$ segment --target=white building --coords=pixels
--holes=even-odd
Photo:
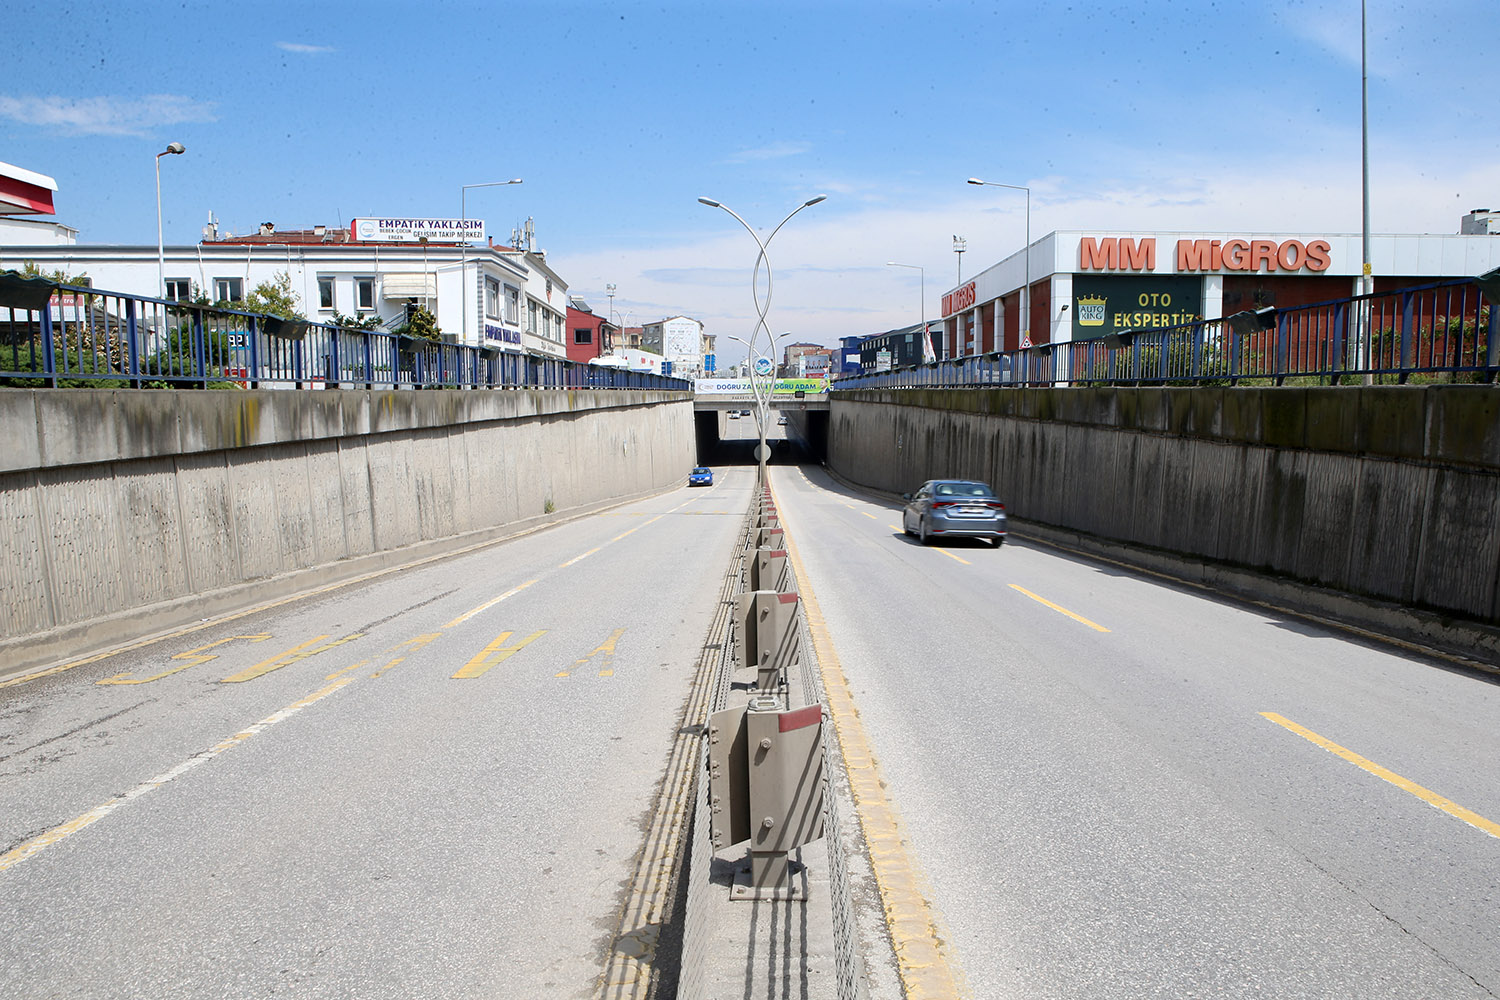
[[[211,221],[200,244],[164,246],[160,266],[155,245],[93,245],[76,243],[77,231],[51,223],[0,220],[0,268],[19,268],[29,261],[45,271],[87,276],[87,283],[102,290],[186,300],[202,295],[213,301],[242,302],[249,291],[286,273],[302,314],[318,322],[333,323],[337,316],[378,319],[386,330],[403,325],[410,307],[423,305],[434,314],[445,341],[547,358],[565,359],[567,283],[546,264],[544,252],[531,248],[530,231],[519,246],[495,246],[485,237],[483,220],[368,218],[355,219],[348,228],[316,226],[311,229],[284,232],[265,222],[256,233],[240,236],[222,235]]]
[[[714,337],[703,333],[703,323],[685,316],[677,316],[645,325],[642,329],[642,346],[645,350],[662,355],[664,360],[672,364],[671,374],[675,377],[696,378],[712,373],[710,361],[714,354]]]

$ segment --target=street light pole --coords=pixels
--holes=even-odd
[[[165,298],[166,293],[164,279],[164,253],[160,173],[160,160],[163,155],[179,155],[185,152],[185,148],[180,142],[171,142],[164,150],[155,156],[156,195],[158,223],[158,257],[159,271],[158,294]]]
[[[887,266],[896,266],[917,269],[919,273],[919,283],[921,287],[919,321],[918,327],[920,332],[923,361],[930,362],[935,360],[935,354],[927,334],[925,315],[925,269],[921,266],[895,262],[887,262]]]
[[[466,194],[468,189],[495,186],[503,186],[524,183],[520,177],[499,182],[486,182],[461,186],[461,219],[464,224],[464,231],[461,243],[461,268],[460,281],[462,342],[467,344],[467,314],[468,298],[466,290],[467,270],[466,252],[468,244],[466,225],[467,220],[466,207]],[[424,273],[424,285],[427,280]]]
[[[762,240],[753,228],[739,215],[721,202],[705,197],[698,197],[698,201],[707,206],[724,210],[744,227],[756,243],[759,251],[752,274],[752,297],[757,309],[758,320],[746,345],[750,356],[754,353],[754,345],[759,334],[764,331],[774,354],[775,340],[766,323],[772,295],[774,280],[770,261],[767,252],[768,245],[783,226],[800,211],[826,200],[827,195],[819,195],[805,202],[794,209],[780,222],[766,239]],[[757,403],[759,482],[762,486],[766,481],[766,469],[769,452],[766,442],[766,424],[768,412],[767,394],[756,379],[751,359],[751,387]],[[764,302],[760,300],[758,274],[763,261],[767,274],[767,287]]]
[[[1362,164],[1363,263],[1360,292],[1366,297],[1360,306],[1361,317],[1360,344],[1356,356],[1367,368],[1366,352],[1371,332],[1369,320],[1371,303],[1368,297],[1373,294],[1373,277],[1371,256],[1369,176],[1368,133],[1368,89],[1366,23],[1366,1],[1361,0],[1361,50]],[[1367,373],[1362,377],[1365,385],[1373,384],[1373,377]]]
[[[1030,249],[1031,243],[1031,194],[1030,187],[991,182],[972,177],[966,182],[972,185],[993,186],[1015,190],[1024,191],[1026,195],[1026,226],[1025,279],[1023,283],[1021,333],[1023,342],[1029,340],[1029,328],[1031,289]]]

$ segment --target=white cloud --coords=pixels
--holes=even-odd
[[[104,97],[73,98],[56,96],[0,96],[0,116],[25,124],[55,129],[69,135],[143,136],[170,124],[215,122],[214,104],[178,95],[160,94],[134,98]]]
[[[290,42],[278,41],[275,46],[284,51],[298,54],[315,55],[331,53],[337,51],[334,47],[329,46]]]
[[[799,155],[809,152],[812,148],[811,144],[803,142],[780,142],[764,147],[740,151],[727,157],[724,162],[734,164],[780,159]]]
[[[924,303],[928,320],[940,320],[942,294],[959,284],[952,235],[965,236],[964,280],[1024,249],[1025,199],[1020,193],[968,187],[957,181],[941,191],[903,191],[900,199],[882,203],[837,196],[796,216],[777,236],[769,250],[776,284],[768,322],[773,333],[791,332],[800,340],[834,344],[839,337],[878,332],[914,323]],[[1176,158],[1170,174],[1098,184],[1061,175],[1032,180],[1032,237],[1036,241],[1057,230],[1163,232],[1351,234],[1362,228],[1358,147],[1346,158],[1280,156],[1271,170],[1263,160],[1233,164]],[[636,325],[684,312],[705,322],[707,332],[721,337],[720,358],[727,364],[743,358],[744,348],[727,337],[747,338],[757,319],[749,281],[758,250],[746,234],[726,216],[725,231],[691,241],[552,254],[552,263],[569,282],[571,293],[602,302],[605,283],[616,283],[615,313]],[[1379,233],[1455,233],[1464,212],[1492,202],[1500,183],[1500,164],[1446,165],[1439,176],[1427,160],[1404,160],[1372,156],[1372,227]],[[926,272],[884,266],[891,259],[922,266]]]

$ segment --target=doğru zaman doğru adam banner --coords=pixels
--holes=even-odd
[[[753,391],[750,379],[698,379],[695,386],[695,392],[702,394],[735,394],[752,395]],[[804,379],[789,378],[775,380],[773,394],[792,394],[799,391],[806,393],[823,393],[829,390],[829,382],[825,379]]]
[[[1076,340],[1095,338],[1128,330],[1162,329],[1191,323],[1201,319],[1200,279],[1196,277],[1108,276],[1076,275],[1073,280],[1072,321],[1072,337]]]

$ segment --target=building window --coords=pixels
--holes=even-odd
[[[536,334],[538,325],[538,307],[535,301],[528,302],[529,309],[528,314],[528,322],[527,331]]]
[[[323,310],[333,310],[335,305],[334,278],[330,276],[318,276],[317,281],[319,308]]]
[[[215,301],[238,302],[243,301],[242,279],[234,276],[234,278],[214,278]]]
[[[589,328],[575,328],[574,333],[574,345],[589,345],[593,343],[592,330]]]
[[[375,307],[375,279],[371,277],[358,277],[354,278],[356,297],[356,311],[373,311]]]
[[[506,308],[505,321],[514,324],[519,324],[520,320],[519,297],[519,289],[508,284],[505,288],[506,298]]]
[[[191,297],[191,280],[186,278],[168,278],[165,282],[165,298],[177,301],[188,301]]]
[[[500,285],[498,281],[490,278],[485,278],[485,314],[488,319],[500,320]]]

